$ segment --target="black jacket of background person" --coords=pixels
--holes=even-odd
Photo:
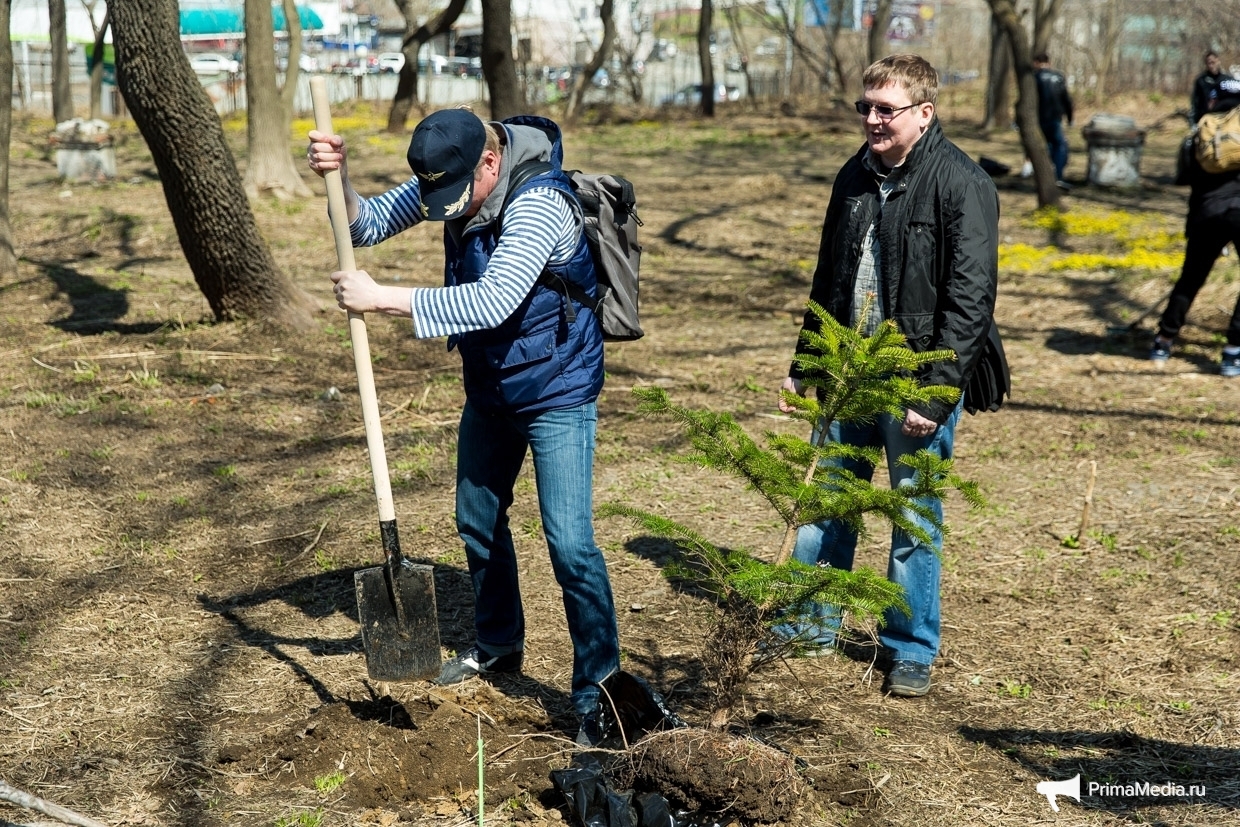
[[[1038,94],[1038,115],[1040,125],[1052,125],[1066,116],[1069,122],[1073,121],[1073,102],[1067,88],[1065,76],[1059,71],[1048,68],[1042,68],[1035,71]]]
[[[1194,226],[1207,219],[1219,218],[1231,210],[1240,210],[1240,169],[1219,173],[1211,173],[1204,170],[1197,161],[1194,153],[1189,152],[1188,156],[1187,181],[1191,188],[1189,198],[1185,233],[1187,237],[1192,235]]]
[[[1189,118],[1195,124],[1202,116],[1211,110],[1210,105],[1211,97],[1216,94],[1220,83],[1225,79],[1231,79],[1229,74],[1222,72],[1214,76],[1205,70],[1196,78],[1190,99],[1190,109]]]
[[[889,174],[894,187],[883,209],[878,232],[885,318],[893,320],[915,352],[948,348],[956,353],[957,359],[923,365],[916,378],[924,385],[946,385],[964,390],[990,335],[996,299],[999,201],[995,185],[979,166],[946,138],[936,117],[902,164]],[[843,325],[850,326],[854,283],[867,230],[879,208],[878,179],[862,162],[870,148],[865,146],[843,166],[834,184],[825,217],[817,265],[809,297]],[[941,425],[955,405],[939,402],[914,410]],[[817,331],[820,326],[816,317],[807,311],[802,328]],[[794,363],[789,375],[798,381],[803,375]],[[808,352],[805,342],[798,338],[797,353]]]

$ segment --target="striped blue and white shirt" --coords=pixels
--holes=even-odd
[[[474,283],[436,288],[413,288],[411,298],[415,337],[431,338],[495,328],[511,315],[530,292],[544,268],[568,262],[575,251],[582,231],[580,221],[566,199],[550,187],[535,187],[522,193],[505,208],[503,229],[483,277]],[[381,195],[371,198],[358,198],[358,216],[350,228],[354,246],[373,246],[421,222],[420,199],[416,177]]]

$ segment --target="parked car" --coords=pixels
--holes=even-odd
[[[690,106],[697,106],[701,104],[702,84],[691,84],[681,88],[673,94],[665,97],[661,100],[661,105]],[[740,92],[739,87],[717,83],[715,87],[715,103],[721,103],[734,102],[740,100]]]
[[[240,63],[236,60],[214,53],[193,54],[190,58],[191,68],[199,75],[234,74],[240,71]]]
[[[381,73],[399,73],[405,64],[405,55],[401,52],[382,52],[377,55],[377,65]]]

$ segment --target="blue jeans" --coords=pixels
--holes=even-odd
[[[907,660],[929,665],[938,653],[940,637],[940,557],[943,534],[922,518],[914,519],[933,538],[929,547],[900,530],[893,528],[887,578],[902,587],[911,612],[910,616],[895,608],[886,612],[878,640],[888,649],[893,660]],[[902,420],[883,413],[871,424],[831,422],[827,438],[835,442],[882,447],[886,455],[891,488],[912,484],[913,470],[895,459],[925,449],[947,460],[953,456],[954,432],[963,407],[959,403],[947,420],[927,437],[911,437],[901,434]],[[803,526],[798,532],[793,558],[811,565],[821,564],[852,570],[858,535],[839,520]],[[807,617],[775,629],[778,633],[804,644],[822,646],[832,645],[841,620],[839,608],[828,604],[816,604],[801,610]],[[872,480],[874,467],[864,462],[846,461],[839,464],[863,480]],[[939,500],[928,498],[921,501],[942,522],[942,506]]]
[[[592,473],[597,413],[595,404],[528,415],[487,414],[466,401],[462,414],[458,438],[456,512],[458,532],[464,542],[474,590],[476,643],[493,656],[523,650],[525,629],[515,550],[508,520],[514,485],[528,449],[532,452],[541,518],[555,577],[560,586],[574,653],[571,700],[579,715],[593,711],[599,692],[596,684],[619,666],[618,631],[611,588],[603,554],[594,542],[592,515]]]
[[[1069,146],[1063,131],[1063,125],[1061,120],[1057,120],[1052,123],[1041,123],[1040,127],[1047,142],[1049,155],[1055,169],[1056,181],[1062,181],[1069,154]]]

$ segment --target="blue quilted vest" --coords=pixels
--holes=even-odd
[[[575,407],[595,401],[603,385],[603,341],[600,324],[589,309],[574,302],[575,320],[570,321],[569,297],[539,282],[509,317],[497,327],[449,337],[448,348],[458,347],[462,358],[465,392],[471,403],[482,410],[500,413],[528,414]],[[474,283],[481,278],[497,245],[501,229],[498,220],[467,231],[458,242],[445,230],[445,286]],[[545,119],[523,116],[503,122],[542,127],[553,136],[552,170],[521,184],[507,196],[510,201],[533,186],[552,186],[571,200],[576,198],[562,169],[562,149],[558,127]],[[593,262],[583,234],[572,257],[566,264],[547,268],[546,273],[578,284],[592,296],[597,293]]]

